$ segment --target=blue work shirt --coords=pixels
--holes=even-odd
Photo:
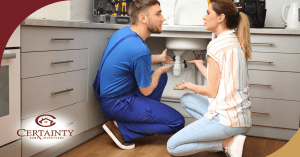
[[[138,34],[137,36],[128,38],[121,42],[109,55],[103,65],[102,71],[99,77],[95,79],[100,79],[100,97],[114,97],[128,93],[129,96],[134,93],[139,86],[143,88],[150,86],[152,81],[151,72],[151,55],[150,51],[142,38]],[[119,40],[128,35],[137,33],[131,30],[129,26],[122,28],[115,33],[113,35],[108,43],[100,64],[101,65],[103,61],[107,54],[110,50]]]

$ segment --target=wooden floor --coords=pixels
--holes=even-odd
[[[158,135],[160,136],[155,136],[137,139],[135,139],[132,141],[137,146],[133,149],[129,150],[123,150],[118,148],[106,133],[104,133],[87,142],[82,144],[75,148],[61,155],[60,157],[171,157],[166,148],[166,144],[171,135],[164,136]],[[247,136],[244,147],[243,157],[264,157],[269,155],[279,149],[287,143],[287,141],[283,141],[263,138],[251,137]],[[197,154],[191,155],[188,157],[227,157],[223,152],[213,153],[202,152]]]

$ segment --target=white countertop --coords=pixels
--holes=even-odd
[[[101,29],[119,29],[123,27],[129,25],[117,24],[97,23],[89,22],[91,21],[70,20],[60,20],[40,19],[25,19],[21,24],[21,26],[36,26],[55,27],[59,27],[76,28],[80,28]],[[204,26],[193,26],[173,25],[163,25],[163,33],[174,32],[184,32],[197,33],[195,32],[210,33],[211,35],[211,32],[204,29]],[[292,30],[281,28],[251,28],[250,31],[251,34],[273,34],[292,35],[300,35],[300,30]],[[153,35],[156,36],[161,36],[159,35]]]

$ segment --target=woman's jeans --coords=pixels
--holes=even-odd
[[[209,103],[207,98],[198,94],[193,94],[189,93],[184,95],[181,99],[181,103],[185,110],[192,116],[198,120],[194,122],[185,127],[170,138],[167,143],[167,148],[170,154],[174,156],[184,156],[193,154],[204,151],[213,152],[223,151],[222,144],[222,140],[233,136],[239,134],[245,134],[249,131],[250,127],[231,127],[225,126],[220,123],[219,115],[215,116],[212,120],[202,117],[208,112]]]

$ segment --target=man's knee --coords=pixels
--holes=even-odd
[[[176,117],[176,127],[173,128],[174,133],[178,132],[180,130],[184,127],[185,121],[184,116],[183,118],[182,114],[178,113],[178,115]]]
[[[180,129],[178,131],[182,129],[184,127],[185,121],[184,117],[181,115]]]

